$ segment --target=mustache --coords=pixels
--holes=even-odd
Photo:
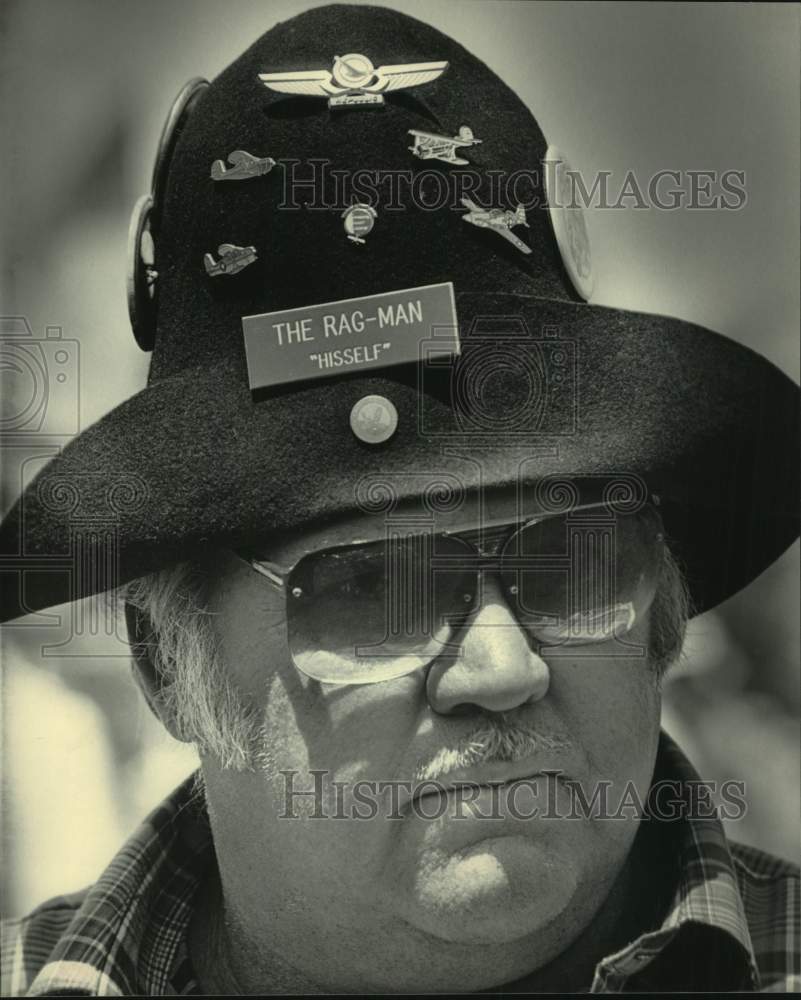
[[[419,766],[415,772],[415,781],[438,781],[454,771],[477,765],[495,762],[513,762],[545,752],[552,754],[563,754],[573,749],[573,743],[564,736],[546,734],[530,725],[509,721],[503,718],[498,720],[487,720],[476,727],[453,747],[441,749],[427,762]]]

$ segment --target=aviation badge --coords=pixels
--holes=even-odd
[[[349,53],[343,56],[335,56],[332,70],[302,70],[286,72],[260,73],[259,78],[269,89],[281,93],[317,97],[328,97],[328,108],[364,105],[380,105],[384,103],[383,93],[428,83],[438,78],[448,66],[448,61],[387,65],[376,68],[366,56],[356,53]]]
[[[215,261],[211,253],[205,253],[204,258],[204,265],[208,276],[232,275],[239,272],[257,260],[257,254],[254,246],[244,247],[224,243],[218,247],[219,260]]]
[[[371,206],[361,203],[356,203],[344,211],[341,216],[348,239],[356,243],[365,244],[364,238],[373,228],[377,213]]]
[[[459,165],[467,165],[469,161],[456,155],[456,148],[461,147],[467,147],[479,144],[483,141],[475,138],[469,126],[463,125],[456,136],[449,137],[418,130],[409,130],[408,134],[414,136],[414,145],[408,148],[417,158],[426,159],[435,158],[447,163]]]
[[[511,231],[512,227],[520,225],[528,227],[523,204],[518,204],[515,211],[495,208],[487,209],[481,209],[470,198],[464,197],[460,201],[468,210],[467,215],[462,216],[463,220],[481,228],[488,228],[502,236],[523,253],[529,254],[533,251]]]
[[[266,174],[275,166],[275,161],[271,157],[259,158],[243,150],[235,150],[229,154],[227,160],[230,165],[228,169],[222,159],[217,159],[212,163],[210,177],[216,181],[245,179]]]

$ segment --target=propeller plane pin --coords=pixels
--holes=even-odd
[[[259,158],[243,150],[235,150],[229,154],[227,159],[230,165],[228,169],[222,159],[218,159],[213,162],[211,168],[211,178],[216,181],[245,179],[266,174],[275,166],[275,161],[271,157]]]
[[[208,276],[232,275],[237,273],[258,259],[254,246],[244,247],[224,243],[218,247],[219,260],[215,261],[211,253],[205,253],[204,258],[204,265]]]
[[[414,136],[414,145],[408,148],[414,155],[421,159],[435,158],[451,164],[462,165],[467,165],[469,161],[456,155],[456,148],[461,147],[467,147],[479,144],[483,141],[475,138],[469,126],[463,125],[456,136],[449,137],[418,130],[409,130],[408,134]]]
[[[519,203],[514,211],[496,208],[486,209],[481,209],[470,198],[465,197],[461,199],[463,206],[468,209],[468,215],[461,216],[463,220],[478,227],[490,229],[502,236],[523,253],[529,254],[533,251],[511,231],[512,227],[520,225],[528,226],[523,205]]]

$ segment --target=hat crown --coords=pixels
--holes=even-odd
[[[306,12],[270,29],[200,94],[178,136],[159,213],[155,266],[159,276],[157,335],[150,380],[157,380],[189,367],[211,365],[237,357],[244,366],[241,318],[245,316],[450,281],[459,292],[498,291],[572,300],[578,299],[564,270],[545,206],[542,165],[548,143],[527,107],[486,65],[442,32],[418,20],[385,8],[333,4]],[[383,105],[330,109],[326,98],[273,93],[260,80],[259,73],[333,70],[337,56],[341,74],[409,63],[448,61],[447,69],[434,81],[385,93]],[[515,209],[518,200],[528,204],[525,240],[533,252],[525,256],[489,230],[464,225],[463,193],[483,208]],[[466,167],[412,156],[410,128],[457,138],[465,125],[481,143],[458,151],[471,162]],[[267,173],[229,182],[212,179],[211,165],[238,150],[277,162]],[[256,259],[236,273],[211,278],[204,267],[204,255],[216,257],[222,244],[255,249]],[[355,201],[375,208],[374,226],[363,244],[348,239],[341,215]],[[343,56],[354,65],[341,69]]]

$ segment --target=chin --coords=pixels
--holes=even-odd
[[[556,922],[562,923],[576,896],[581,864],[543,851],[542,847],[521,836],[491,837],[447,856],[439,852],[423,859],[406,905],[405,918],[424,933],[457,944],[500,945],[543,932]]]

